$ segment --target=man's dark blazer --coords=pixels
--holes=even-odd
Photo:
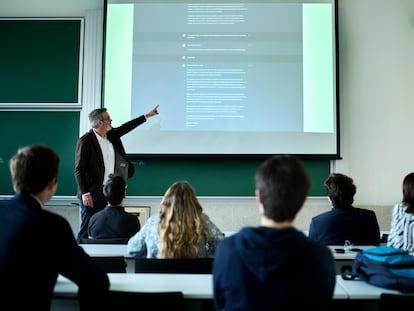
[[[371,210],[352,207],[347,209],[332,208],[330,211],[323,213],[312,218],[309,230],[309,238],[325,245],[344,245],[346,239],[355,245],[378,245],[380,242],[380,232],[378,222],[375,213]]]
[[[50,310],[50,306],[56,281],[59,274],[63,275],[78,285],[80,297],[88,299],[99,294],[104,298],[109,286],[109,280],[105,272],[96,266],[92,260],[77,243],[69,223],[61,216],[42,209],[40,203],[33,197],[29,195],[23,195],[18,193],[12,199],[0,200],[0,289],[1,305],[17,310],[24,310],[27,303],[34,310]]]
[[[78,186],[77,197],[81,200],[82,194],[90,192],[94,200],[102,193],[102,187],[104,180],[104,172],[105,170],[102,152],[93,129],[90,129],[87,133],[80,137],[77,142],[75,158],[75,178]],[[128,133],[146,121],[145,115],[143,115],[112,129],[107,134],[107,138],[113,145],[115,152],[115,172],[129,178],[134,175],[134,167],[128,158],[121,140],[122,136]],[[127,173],[122,173],[122,170],[127,170]]]

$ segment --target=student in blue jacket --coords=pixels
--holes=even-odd
[[[319,214],[312,218],[309,229],[309,238],[324,245],[344,245],[347,240],[353,245],[379,245],[380,241],[380,231],[378,222],[374,211],[366,209],[357,208],[352,205],[356,191],[356,187],[351,177],[338,173],[333,173],[328,176],[324,183],[327,193],[329,202],[333,205],[329,211]]]
[[[136,215],[126,212],[123,203],[126,196],[126,191],[127,185],[125,179],[119,175],[110,174],[103,187],[103,193],[108,203],[108,205],[102,210],[91,216],[88,227],[88,235],[91,240],[103,240],[108,243],[121,244],[127,244],[128,240],[139,231],[141,227],[139,219]]]
[[[76,242],[75,237],[67,220],[60,216],[43,209],[44,204],[54,195],[58,184],[58,177],[59,157],[52,149],[41,145],[32,145],[19,149],[10,162],[10,168],[13,184],[16,194],[10,199],[0,200],[0,296],[2,308],[7,306],[12,310],[39,310],[46,311],[50,310],[56,282],[59,274],[71,280],[78,286],[79,292],[80,310],[98,310],[102,311],[107,309],[109,282],[107,274],[100,268],[93,261]]]
[[[222,241],[217,248],[213,265],[214,302],[216,310],[256,310],[325,310],[334,293],[335,281],[335,272],[333,255],[327,247],[311,241],[302,233],[293,227],[293,222],[307,196],[310,185],[310,179],[302,164],[295,156],[275,156],[265,161],[257,170],[255,182],[256,187],[255,191],[261,217],[261,225],[257,227],[247,227]]]

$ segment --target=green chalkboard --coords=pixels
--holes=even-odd
[[[80,59],[83,19],[42,19],[36,18],[34,19],[0,19],[0,107],[11,107],[15,108],[24,107],[80,107],[80,100],[78,95],[81,63]]]
[[[74,161],[75,151],[79,130],[79,124],[80,112],[52,112],[30,111],[0,111],[0,131],[2,137],[0,151],[0,194],[14,194],[12,186],[9,168],[9,161],[19,148],[31,144],[44,144],[54,149],[58,154],[60,158],[60,168],[58,180],[58,187],[56,195],[69,196],[76,196],[76,184],[74,176]]]
[[[172,182],[179,180],[187,180],[193,184],[199,196],[254,196],[254,173],[262,160],[236,159],[149,159],[135,160],[136,173],[134,177],[128,180],[128,196],[161,196]],[[8,163],[10,158],[21,146],[37,143],[51,146],[59,155],[61,160],[58,189],[56,195],[67,196],[76,196],[76,183],[74,177],[74,158],[79,129],[80,112],[4,111],[0,113],[0,130],[2,134],[2,140],[0,152],[0,194],[13,194]],[[326,194],[322,182],[330,172],[330,160],[304,160],[305,165],[311,176],[312,181],[311,196],[321,196]]]
[[[187,180],[193,185],[196,190],[198,196],[254,196],[254,175],[257,168],[263,160],[253,159],[241,159],[235,158],[233,159],[151,159],[136,160],[134,163],[136,170],[135,176],[128,180],[128,195],[162,195],[169,186],[174,182],[178,180]],[[323,183],[330,171],[330,160],[318,160],[305,160],[304,164],[311,176],[312,184],[310,196],[322,196],[326,194]]]

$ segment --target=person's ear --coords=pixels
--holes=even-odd
[[[57,183],[57,178],[55,177],[48,183],[48,187],[53,188],[53,187],[57,187],[58,181]]]
[[[259,211],[260,215],[263,215],[264,214],[264,210],[262,201],[260,193],[258,189],[256,189],[255,192],[256,201],[257,201],[259,207]]]
[[[332,200],[329,194],[327,197],[327,198],[330,203],[332,203]]]
[[[46,187],[49,198],[48,196],[47,200],[48,200],[54,195],[57,189],[58,182],[56,177],[55,177],[50,181],[48,182],[47,187]]]
[[[261,204],[262,203],[261,200],[260,193],[258,189],[255,189],[255,195],[257,203]]]

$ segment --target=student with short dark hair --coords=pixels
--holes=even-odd
[[[380,231],[378,222],[374,212],[367,209],[357,208],[352,205],[354,201],[354,196],[356,192],[356,187],[351,177],[338,173],[333,173],[328,176],[324,183],[327,193],[329,202],[332,204],[331,210],[318,215],[312,218],[309,230],[309,238],[325,245],[344,245],[347,240],[354,245],[379,245],[380,241]]]
[[[61,216],[47,211],[42,208],[47,201],[54,195],[58,184],[59,157],[53,150],[48,147],[40,145],[33,145],[20,148],[10,161],[10,167],[15,195],[10,199],[0,200],[0,298],[2,306],[9,306],[14,310],[50,310],[55,284],[59,274],[73,281],[79,288],[80,310],[101,310],[105,307],[109,285],[109,280],[105,272],[99,268],[77,243],[69,223]]]
[[[256,186],[255,192],[261,218],[261,225],[257,227],[247,227],[242,229],[237,233],[227,238],[218,245],[213,265],[214,304],[216,310],[325,310],[334,293],[335,281],[335,272],[333,254],[327,247],[311,241],[301,232],[294,228],[293,221],[303,205],[310,187],[310,179],[302,164],[295,156],[273,156],[264,162],[257,170],[255,182]]]
[[[126,212],[123,203],[126,193],[127,184],[122,176],[110,174],[108,179],[103,187],[103,193],[108,204],[104,209],[94,214],[89,221],[88,232],[89,237],[95,240],[105,239],[107,241],[113,240],[121,244],[127,244],[130,237],[131,237],[139,231],[141,226],[138,218],[136,215]]]

